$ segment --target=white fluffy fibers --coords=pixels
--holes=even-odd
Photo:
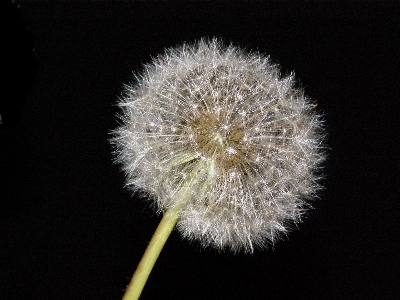
[[[117,154],[117,161],[121,163],[127,176],[127,185],[135,191],[147,191],[160,213],[173,206],[183,207],[176,227],[183,236],[191,240],[199,240],[203,246],[249,252],[273,243],[293,225],[301,221],[301,217],[320,188],[318,181],[324,154],[322,142],[324,135],[321,118],[301,89],[295,89],[293,75],[281,78],[278,66],[271,63],[267,57],[257,53],[247,53],[232,45],[226,46],[218,39],[202,39],[197,42],[170,49],[144,66],[144,70],[134,83],[126,86],[125,93],[119,103],[121,110],[121,126],[114,131],[113,141]]]

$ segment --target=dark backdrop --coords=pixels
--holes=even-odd
[[[1,234],[0,287],[1,299],[120,299],[160,219],[146,202],[132,196],[123,188],[124,178],[118,166],[112,164],[111,148],[108,142],[110,130],[117,126],[115,104],[124,83],[130,82],[134,72],[165,48],[206,36],[221,36],[228,42],[265,53],[282,66],[283,75],[294,70],[307,95],[318,102],[318,111],[325,113],[328,134],[329,158],[326,164],[326,188],[303,224],[272,249],[256,252],[252,255],[236,255],[201,249],[198,244],[182,240],[177,232],[173,232],[156,264],[142,295],[142,299],[400,299],[399,148],[399,42],[400,2],[341,4],[304,2],[256,4],[208,3],[141,3],[108,1],[78,2],[19,1],[18,7],[6,1],[8,5],[2,12],[3,25],[2,66],[3,78],[0,134],[1,156],[1,193],[0,226]]]

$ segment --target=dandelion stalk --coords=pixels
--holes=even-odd
[[[173,229],[178,219],[180,210],[180,209],[175,207],[167,210],[157,228],[141,260],[130,282],[124,295],[123,300],[135,300],[139,298],[154,265],[165,243]]]
[[[158,226],[131,280],[131,281],[126,290],[123,300],[135,300],[139,298],[153,267],[161,252],[170,234],[174,228],[178,220],[181,210],[186,204],[192,189],[199,179],[199,169],[203,166],[203,162],[199,162],[187,178],[180,192],[176,196],[178,205],[173,207],[168,208]]]

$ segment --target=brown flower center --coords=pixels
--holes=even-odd
[[[198,117],[192,120],[189,124],[194,134],[194,138],[199,152],[206,156],[214,159],[217,164],[221,164],[225,167],[232,167],[240,165],[243,161],[243,150],[245,149],[243,128],[239,126],[231,124],[223,114],[220,114],[205,112]]]

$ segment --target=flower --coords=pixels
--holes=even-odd
[[[144,66],[144,72],[136,76],[136,82],[126,86],[124,94],[119,103],[122,110],[120,127],[115,130],[113,140],[117,154],[117,161],[121,163],[127,177],[127,186],[135,191],[147,191],[160,213],[171,207],[182,207],[177,226],[183,237],[193,240],[199,240],[203,246],[247,252],[272,244],[292,227],[298,223],[321,187],[319,183],[321,163],[324,159],[323,132],[323,120],[315,111],[314,106],[301,89],[296,89],[293,73],[286,77],[280,77],[279,66],[270,62],[269,58],[257,53],[247,53],[233,45],[226,46],[218,39],[202,39],[192,44],[184,44],[176,48],[171,48]]]

